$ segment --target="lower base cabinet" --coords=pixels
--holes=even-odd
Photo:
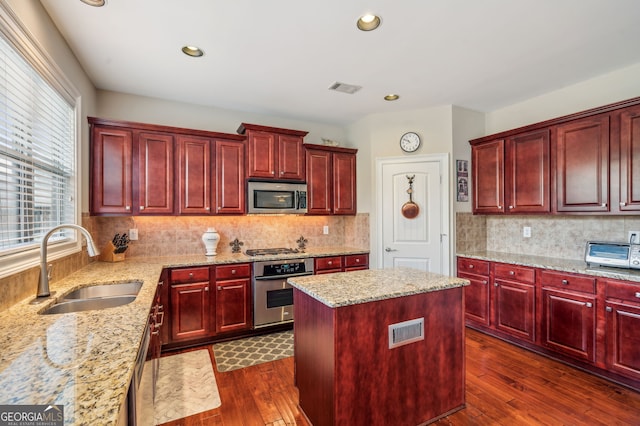
[[[212,330],[210,318],[210,298],[209,267],[195,268],[172,270],[170,274],[170,314],[171,341],[177,341],[192,340],[209,337]]]
[[[252,326],[251,311],[251,264],[240,264],[238,265],[231,265],[217,266],[215,271],[216,281],[215,311],[216,321],[216,333],[220,333],[244,330],[249,330]]]
[[[337,256],[323,257],[314,258],[314,275],[341,272],[349,272],[359,270],[365,270],[369,269],[369,258],[368,254],[354,254],[350,255]]]

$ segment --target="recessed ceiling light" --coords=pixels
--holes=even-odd
[[[358,19],[357,24],[358,29],[365,31],[370,31],[374,30],[379,27],[381,23],[381,19],[379,16],[371,14],[365,14]]]
[[[199,48],[195,46],[185,46],[181,49],[184,54],[185,54],[192,57],[200,57],[204,55],[204,52]]]
[[[106,1],[107,0],[80,0],[84,3],[91,6],[97,7],[101,7],[105,5]]]
[[[396,94],[389,94],[385,96],[384,95],[384,100],[389,101],[394,101],[398,99],[399,99],[400,96]]]

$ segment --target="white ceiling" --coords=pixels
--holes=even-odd
[[[97,88],[196,104],[334,124],[348,124],[369,114],[424,108],[452,104],[480,111],[490,111],[618,69],[640,61],[640,0],[243,0],[108,0],[103,8],[90,7],[78,0],[40,0]],[[382,17],[382,25],[374,32],[360,32],[354,24],[363,12],[374,12]],[[327,90],[335,81],[363,86],[354,96]],[[180,52],[182,45],[199,45],[206,52],[202,58],[189,58]],[[400,94],[400,101],[386,102],[382,97],[390,92]]]

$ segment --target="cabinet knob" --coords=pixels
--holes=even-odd
[[[360,261],[360,259],[358,258],[354,261],[357,263],[361,262]]]
[[[612,307],[607,306],[606,309],[607,312],[613,312],[613,311]]]
[[[624,206],[622,207],[626,206],[627,203],[625,202],[620,202],[620,206]]]
[[[327,261],[328,265],[332,265],[332,261],[328,261],[328,263]]]
[[[636,292],[635,295],[636,298],[640,298],[640,292]]]
[[[125,210],[130,210],[131,208],[131,207],[127,205],[126,207],[125,205]]]
[[[592,306],[593,306],[591,302],[588,302],[584,305],[588,308],[592,308]]]
[[[158,286],[162,286],[164,283],[164,281],[159,281],[158,284]]]
[[[469,269],[473,269],[474,267],[474,265],[473,264],[469,264],[468,267]]]
[[[511,270],[509,271],[509,275],[513,276],[514,274],[515,276],[515,272]]]
[[[567,285],[569,284],[568,280],[564,279],[561,281],[563,285]]]
[[[193,274],[191,271],[189,274],[190,279],[191,278],[193,278]]]
[[[511,205],[510,204],[509,209],[513,209],[513,206]]]
[[[608,205],[606,203],[602,203],[601,206],[601,207],[605,207]]]
[[[484,285],[488,284],[488,281],[487,280],[483,280],[480,282]]]
[[[284,172],[282,171],[281,170],[280,175],[284,175]]]
[[[222,286],[218,286],[217,289],[218,290],[220,290],[218,291],[222,290]]]
[[[500,285],[496,282],[494,282],[494,286],[497,287]]]
[[[234,269],[232,269],[231,272],[232,275],[235,275],[236,274],[236,270]]]
[[[208,292],[209,291],[209,287],[205,287],[204,291]]]
[[[207,211],[210,211],[210,207],[205,207],[206,212]]]
[[[145,206],[140,206],[140,209],[141,211],[144,210]]]

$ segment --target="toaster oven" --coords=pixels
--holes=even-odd
[[[585,252],[585,261],[591,267],[601,266],[634,269],[640,269],[640,245],[636,244],[624,243],[588,241]]]

